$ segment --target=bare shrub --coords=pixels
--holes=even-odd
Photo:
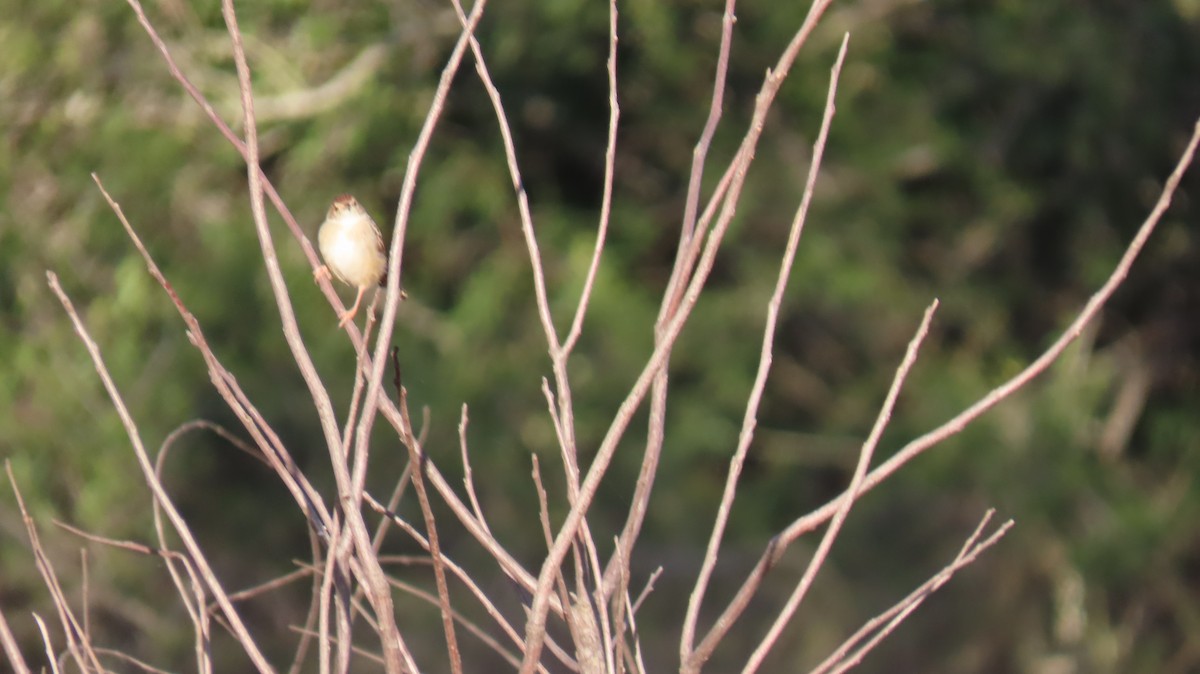
[[[391,241],[387,287],[378,324],[371,315],[363,332],[351,322],[345,330],[359,356],[350,414],[340,421],[298,327],[267,219],[269,200],[314,268],[321,264],[312,245],[261,168],[251,73],[232,0],[222,2],[240,85],[244,136],[237,135],[189,81],[137,1],[128,0],[173,75],[245,161],[251,210],[287,345],[306,383],[336,482],[335,494],[322,494],[296,465],[288,448],[216,355],[202,327],[143,246],[130,220],[96,177],[97,185],[187,328],[218,392],[242,424],[250,449],[268,464],[310,523],[314,556],[290,575],[236,596],[228,591],[160,480],[162,456],[150,453],[105,366],[100,347],[52,272],[48,280],[85,347],[120,417],[155,505],[158,543],[151,545],[78,533],[94,541],[162,558],[193,626],[197,671],[213,671],[209,649],[214,628],[232,633],[257,671],[276,672],[239,610],[238,602],[304,577],[312,581],[311,611],[299,620],[291,671],[301,671],[315,654],[321,672],[348,671],[355,656],[379,662],[386,671],[465,670],[459,642],[467,632],[523,673],[565,670],[587,672],[645,671],[641,643],[662,638],[654,627],[638,626],[637,611],[658,574],[636,579],[632,566],[663,447],[672,350],[701,296],[743,194],[743,187],[776,95],[830,1],[817,0],[761,85],[750,124],[736,153],[707,198],[702,187],[710,144],[720,122],[734,25],[734,1],[726,3],[709,117],[695,148],[674,267],[653,326],[654,346],[597,448],[577,446],[569,362],[579,343],[609,226],[619,119],[616,2],[611,3],[608,72],[610,110],[603,199],[585,284],[564,332],[551,310],[540,245],[504,104],[474,34],[486,3],[478,1],[469,14],[454,0],[461,30],[409,159]],[[488,93],[503,140],[533,278],[534,300],[550,358],[551,375],[542,386],[560,451],[566,515],[554,523],[539,461],[533,456],[533,472],[547,552],[538,569],[527,568],[506,548],[504,531],[493,529],[476,493],[466,432],[468,410],[464,404],[459,432],[464,487],[452,486],[425,449],[410,415],[407,391],[389,354],[400,301],[405,237],[418,177],[454,79],[468,56]],[[877,486],[918,455],[952,436],[1046,370],[1080,334],[1114,292],[1164,213],[1200,138],[1199,125],[1154,208],[1111,275],[1057,340],[1035,361],[941,426],[913,440],[888,460],[872,468],[873,455],[938,306],[934,300],[920,321],[868,437],[862,443],[852,480],[841,496],[797,519],[764,544],[761,556],[711,626],[699,622],[717,563],[771,366],[776,324],[833,120],[839,74],[848,52],[848,34],[836,58],[805,184],[766,310],[758,366],[699,572],[683,613],[678,668],[697,673],[740,620],[769,572],[793,542],[823,526],[825,531],[791,593],[745,663],[744,672],[757,671],[812,587],[857,498]],[[1006,533],[1012,521],[994,525],[988,510],[951,562],[850,637],[813,671],[839,673],[855,665],[930,595]],[[112,653],[91,642],[86,623],[61,590],[13,479],[39,571],[55,599],[57,631],[37,617],[50,663],[69,660],[81,671],[107,671],[106,660],[137,663],[132,654]],[[595,535],[588,514],[635,413],[649,408],[649,431],[625,521],[612,540]],[[521,612],[504,611],[472,574],[443,552],[440,533],[450,529],[469,534],[529,600]],[[447,663],[417,663],[392,603],[397,589],[438,605]],[[409,465],[390,500],[366,491],[372,428],[379,416],[408,450]],[[378,549],[392,525],[422,547],[433,572],[433,592],[401,582],[387,573]],[[1,612],[0,641],[14,671],[30,671]],[[422,521],[410,523],[395,512],[410,486]],[[471,622],[456,606],[466,602],[483,609],[492,624]],[[338,315],[344,306],[326,277],[319,286]],[[169,545],[168,528],[182,548]]]

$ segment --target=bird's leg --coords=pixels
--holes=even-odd
[[[327,265],[322,264],[314,270],[314,282],[319,283],[323,280],[331,280],[331,273]]]
[[[344,327],[355,315],[360,305],[363,296],[367,288],[365,287],[359,287],[354,305],[342,316],[338,326],[340,328]]]

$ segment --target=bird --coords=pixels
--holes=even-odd
[[[384,284],[386,280],[387,257],[382,236],[376,223],[356,199],[347,193],[334,199],[319,230],[318,243],[324,264],[314,272],[315,279],[329,278],[331,273],[344,283],[357,288],[357,295],[354,305],[340,317],[338,328],[344,327],[355,315],[367,290]]]

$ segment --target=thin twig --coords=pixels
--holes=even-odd
[[[242,601],[253,598],[265,593],[271,592],[296,582],[310,577],[311,571],[304,569],[298,569],[248,588],[230,594],[230,599],[234,601]]]
[[[407,462],[389,498],[387,507],[390,512],[396,510],[411,480],[414,466],[411,462]],[[389,527],[391,523],[390,518],[380,518],[373,541],[375,550],[377,554],[381,549]],[[422,411],[423,418],[421,431],[417,438],[417,445],[423,447],[431,426],[430,418],[431,414],[429,406],[423,406]],[[395,386],[400,388],[400,375],[398,361],[397,350],[393,348],[393,359],[396,369],[395,375],[396,379]],[[365,372],[365,364],[359,370]]]
[[[6,618],[2,610],[0,610],[0,644],[3,648],[9,663],[15,674],[30,674],[30,670],[16,642],[16,640],[9,626]],[[8,462],[6,459],[6,467]]]
[[[624,600],[625,612],[628,617],[629,625],[629,631],[633,641],[634,647],[634,657],[636,665],[636,672],[639,674],[646,674],[646,670],[641,648],[636,621],[636,606],[631,600],[629,593],[626,591],[624,594]],[[628,588],[629,584],[628,578],[622,583],[623,587]]]
[[[99,662],[78,620],[71,609],[53,566],[41,543],[34,521],[27,510],[10,463],[6,459],[5,466],[31,546],[37,568],[52,599],[67,642],[68,652],[82,672],[90,667],[100,670]],[[49,642],[43,625],[43,633],[49,647]]]
[[[392,512],[396,510],[411,479],[413,467],[410,461],[405,466],[388,500],[387,509]],[[377,527],[373,541],[374,547],[377,552],[382,549],[382,545],[391,522],[388,518],[382,518]],[[422,447],[425,443],[419,437],[418,442]]]
[[[573,416],[573,406],[567,366],[570,351],[560,342],[549,305],[544,268],[527,195],[521,175],[511,129],[499,91],[492,80],[478,42],[472,35],[469,41],[478,74],[491,102],[501,135],[505,155],[518,205],[522,232],[527,247],[532,269],[536,305],[551,358],[557,391],[559,440],[567,479],[567,494],[570,504],[575,505],[579,488],[579,473]],[[594,560],[598,559],[595,544],[585,521],[576,527],[576,533],[588,556]],[[594,277],[607,229],[607,217],[603,215],[589,276]],[[615,94],[615,49],[609,61],[613,114],[617,114]],[[586,282],[575,322],[581,325],[591,281]],[[469,23],[458,0],[452,0],[457,16],[465,28]],[[615,44],[615,7],[610,4],[611,44]],[[615,153],[615,120],[610,119],[610,152]]]
[[[149,556],[160,557],[183,557],[179,553],[166,549],[155,548],[146,544],[133,541],[114,539],[90,533],[54,518],[52,522],[57,526],[69,532],[89,541]]]
[[[81,600],[83,619],[83,639],[86,643],[93,644],[90,619],[90,578],[87,552],[87,548],[80,548],[80,554],[82,583],[81,592],[82,595]]]
[[[1013,525],[1013,520],[1007,521],[984,541],[975,543],[994,511],[989,510],[955,559],[946,567],[888,610],[870,620],[815,669],[811,674],[839,674],[859,664],[865,655],[886,637],[931,594],[941,588],[957,572],[974,561],[982,553],[1004,536]],[[846,654],[868,635],[872,635],[870,639],[850,655]]]
[[[540,641],[545,632],[545,621],[554,570],[560,566],[574,538],[580,530],[585,515],[610,464],[618,444],[655,377],[666,364],[670,351],[687,321],[711,272],[723,238],[736,213],[746,175],[765,124],[766,116],[815,20],[806,23],[781,55],[774,69],[769,72],[757,98],[751,124],[733,163],[733,175],[723,201],[720,215],[705,241],[703,252],[682,299],[680,311],[669,321],[663,332],[663,338],[656,346],[646,365],[619,408],[598,450],[580,490],[578,499],[572,506],[549,554],[542,565],[526,628],[526,640],[529,649],[522,667],[522,674],[529,674],[532,670],[532,662],[540,652]],[[830,0],[818,0],[822,9]],[[565,393],[559,390],[560,400]]]
[[[250,72],[232,0],[222,0],[222,13],[231,39],[242,102],[246,149],[247,174],[252,215],[287,343],[309,389],[331,457],[331,463],[340,494],[345,498],[356,493],[344,459],[348,454],[342,444],[330,397],[317,372],[301,336],[278,260],[265,209],[263,184],[259,162],[258,141]],[[363,574],[362,580],[379,625],[381,642],[388,671],[392,673],[417,669],[396,624],[390,590],[374,556],[370,538],[355,500],[342,510]],[[357,449],[365,455],[367,446],[360,435]]]
[[[846,34],[832,69],[821,123],[815,143],[802,198],[792,222],[773,293],[768,304],[757,373],[748,398],[737,446],[729,466],[725,485],[704,559],[688,604],[681,639],[680,652],[685,671],[696,671],[708,655],[703,653],[692,653],[692,646],[701,605],[716,563],[744,462],[752,442],[757,421],[757,413],[771,368],[777,322],[801,235],[807,218],[835,109],[837,86],[847,51],[849,35]]]
[[[287,674],[299,674],[305,663],[313,637],[309,635],[314,629],[319,619],[320,601],[320,593],[324,578],[320,574],[310,573],[311,584],[308,614],[305,618],[304,629],[296,646],[291,665]],[[310,528],[309,539],[312,559],[314,564],[320,559],[322,547],[318,537]]]
[[[651,574],[647,580],[642,590],[633,604],[634,611],[639,610],[642,604],[649,596],[653,591],[655,582],[663,572],[663,567],[659,565]]]
[[[322,573],[320,591],[318,601],[318,631],[316,636],[318,640],[318,664],[320,674],[330,674],[332,659],[329,617],[331,609],[333,589],[333,580],[337,566],[337,557],[341,542],[343,529],[339,526],[333,528],[331,532]],[[339,639],[339,653],[347,647],[346,639]]]
[[[457,611],[452,611],[452,615],[455,621],[478,639],[486,646],[501,657],[515,668],[519,665],[519,661],[514,653],[506,648],[496,639],[490,635],[478,625]],[[440,606],[440,600],[438,596],[429,593],[412,584],[393,578],[388,578],[393,586],[434,606]]]
[[[105,365],[97,345],[90,335],[79,316],[73,304],[61,288],[57,276],[52,272],[47,272],[49,285],[63,306],[91,357],[95,368],[110,397],[131,442],[145,481],[171,521],[199,573],[215,596],[237,639],[261,674],[270,674],[274,671],[260,651],[213,571],[186,523],[163,488],[155,473],[141,440],[140,433]]]
[[[460,421],[458,428],[460,449],[463,463],[464,475],[463,481],[469,500],[476,518],[485,531],[490,531],[477,497],[473,479],[473,472],[470,464],[467,439],[468,413],[468,404],[462,403]]]
[[[751,674],[758,669],[799,606],[823,564],[847,517],[869,466],[875,450],[889,421],[903,384],[916,360],[919,349],[928,333],[931,321],[939,303],[935,300],[927,309],[916,334],[910,342],[904,358],[895,375],[891,386],[870,433],[864,443],[848,490],[835,516],[827,529],[801,579],[769,630],[753,653],[742,673]]]
[[[92,178],[146,264],[151,275],[165,291],[188,328],[188,338],[199,351],[204,360],[215,388],[252,437],[262,453],[308,517],[312,526],[319,531],[327,530],[330,518],[321,496],[295,467],[295,463],[277,435],[245,395],[231,373],[222,365],[209,345],[197,319],[186,306],[151,256],[117,202],[110,195],[97,175],[92,173]]]
[[[536,454],[531,454],[531,476],[534,484],[539,506],[539,520],[541,524],[543,534],[548,550],[553,542],[553,531],[550,519],[547,493],[541,477],[539,460]],[[556,581],[555,587],[558,593],[559,600],[564,607],[570,607],[571,603],[564,579],[560,571]],[[578,639],[574,637],[577,630],[573,616],[574,612],[569,610],[564,612],[563,617],[568,629],[577,643]],[[577,658],[583,659],[577,648],[576,653]],[[545,379],[542,384],[546,384]]]
[[[607,62],[610,113],[605,155],[604,183],[600,211],[600,219],[593,251],[576,311],[562,349],[564,358],[572,352],[580,336],[605,243],[610,220],[618,126],[620,115],[617,86],[617,68],[618,16],[616,0],[609,0],[609,52]]]
[[[366,659],[376,666],[383,666],[385,663],[384,658],[379,655],[364,648],[351,645],[350,652],[353,654]],[[305,632],[305,629],[290,624],[289,629],[300,634],[315,638],[320,638],[320,635],[314,632]]]
[[[491,600],[465,570],[450,558],[442,555],[446,566],[471,592],[506,635],[519,650],[524,651],[524,644],[520,636]],[[390,520],[409,535],[428,552],[428,541],[410,524],[388,509],[367,493],[364,497],[366,504]],[[567,653],[551,641],[551,650],[560,661],[572,671],[578,671],[578,665]]]
[[[197,104],[219,132],[245,158],[249,157],[246,145],[219,115],[215,108],[191,82],[178,66],[166,44],[156,31],[138,0],[126,0],[134,12],[140,24],[162,56],[170,74],[177,80],[185,91]],[[299,244],[311,267],[314,271],[322,265],[314,247],[274,187],[259,167],[259,173],[268,197]],[[344,313],[345,307],[329,279],[320,279],[319,286],[337,316]]]
[[[695,213],[699,199],[704,163],[722,113],[724,93],[733,32],[735,0],[727,0],[722,22],[722,31],[709,115],[700,138],[693,152],[693,160],[679,244],[671,277],[663,297],[655,327],[655,340],[659,341],[666,322],[673,317],[678,307],[678,293],[683,293],[677,279],[683,272],[685,256],[694,229]],[[604,585],[607,596],[620,595],[625,589],[616,587],[618,579],[627,575],[615,567],[616,559],[631,560],[634,546],[642,527],[656,476],[664,440],[668,386],[667,369],[663,368],[655,378],[652,388],[646,447],[626,522],[618,541],[616,550],[605,570]]]
[[[366,346],[370,339],[374,313],[368,311],[368,319],[363,329],[362,336],[362,343],[356,347],[357,362],[350,400],[342,435],[342,448],[346,453],[340,458],[348,467],[351,460],[350,451],[352,444],[355,423],[359,415],[359,408],[365,388],[365,380],[369,373],[364,366],[367,361]],[[374,301],[378,299],[377,293]]]
[[[562,456],[568,484],[578,485],[578,467],[573,454],[568,451],[570,440],[559,413],[559,409],[556,403],[556,398],[546,377],[542,377],[542,390],[547,403],[547,407],[557,438]],[[575,491],[571,490],[568,497],[573,499]]]
[[[95,648],[97,654],[104,655],[125,663],[131,664],[143,671],[153,674],[172,674],[166,670],[157,668],[126,653],[112,649],[100,648]]]
[[[178,562],[183,564],[190,582],[191,596],[180,578],[176,580],[177,589],[190,617],[197,629],[197,655],[200,671],[210,671],[210,659],[206,646],[208,642],[208,626],[202,586],[186,556],[164,547],[156,548],[135,541],[119,540],[90,533],[61,521],[53,520],[56,525],[63,529],[92,542],[145,555],[162,558],[169,563],[168,568],[174,569],[170,562]],[[85,636],[84,643],[92,643],[85,627]],[[234,601],[234,595],[229,596]]]
[[[42,637],[46,655],[54,674],[60,674],[60,671],[57,660],[54,656],[52,644],[48,631],[43,619],[36,613],[32,613],[33,617],[37,624]]]
[[[862,489],[870,490],[886,479],[908,462],[931,447],[960,432],[969,424],[1049,368],[1070,345],[1081,335],[1126,278],[1132,265],[1169,206],[1183,176],[1191,164],[1200,140],[1200,121],[1198,121],[1179,161],[1166,182],[1155,205],[1141,226],[1107,280],[1089,299],[1079,314],[1047,350],[1021,372],[991,391],[977,402],[934,430],[912,441],[868,475]],[[793,523],[787,530],[788,534],[807,531],[830,518],[837,498]]]
[[[683,281],[690,272],[694,259],[688,253],[694,237],[705,162],[723,112],[723,105],[733,33],[733,26],[736,20],[735,14],[736,0],[726,0],[722,21],[722,32],[718,52],[709,112],[700,136],[694,149],[678,247],[672,272],[655,326],[660,329],[677,310],[683,289]]]
[[[462,674],[462,663],[454,623],[454,614],[451,604],[445,570],[446,565],[441,553],[438,530],[426,487],[423,471],[419,469],[412,471],[412,483],[424,520],[443,623],[443,627],[451,669],[454,674]],[[406,432],[402,440],[408,450],[410,464],[419,467],[422,460],[422,451],[411,431],[412,427],[411,420],[408,415],[407,390],[402,386],[399,392],[401,413],[404,420],[403,428]]]
[[[187,577],[187,584],[176,566],[176,557],[164,555],[164,563],[180,598],[193,624],[195,654],[197,662],[197,670],[203,674],[212,674],[212,660],[210,652],[211,626],[204,586],[185,557],[177,560],[182,564]],[[262,455],[244,443],[220,426],[202,421],[195,421],[182,424],[165,438],[156,456],[154,469],[156,478],[162,483],[164,465],[175,443],[192,429],[207,428],[230,441],[234,446],[261,461],[265,461]],[[160,550],[169,549],[162,509],[156,500],[152,500],[152,517]]]
[[[559,588],[559,597],[564,606],[570,606],[572,610],[562,614],[578,645],[578,634],[572,614],[577,608],[573,604],[581,601],[590,603],[584,570],[585,566],[594,570],[598,568],[598,559],[594,546],[588,545],[585,552],[581,552],[577,542],[572,547],[572,559],[576,584],[576,595],[580,598],[575,602],[570,602],[564,587]],[[578,474],[572,453],[568,451],[571,442],[561,418],[548,379],[542,377],[542,390],[547,402],[547,409],[557,436],[565,467],[568,489],[568,503],[574,503],[577,490]],[[546,492],[541,482],[540,469],[537,456],[533,455],[533,477],[539,494],[543,525],[549,527],[549,518],[548,505],[545,501]],[[547,548],[553,547],[553,532],[547,532]],[[581,537],[586,542],[591,540],[590,532],[585,532]],[[564,585],[561,568],[557,585]],[[583,555],[588,553],[590,563],[585,565]],[[597,576],[595,580],[596,588],[600,587],[601,580]],[[604,600],[600,598],[598,608],[603,609]],[[603,621],[607,628],[607,618]]]
[[[363,499],[370,431],[382,397],[382,377],[386,356],[394,330],[400,295],[400,281],[404,242],[418,175],[435,128],[440,118],[452,81],[460,66],[467,42],[482,15],[486,0],[478,0],[444,69],[425,120],[409,157],[396,214],[393,238],[390,252],[385,304],[373,358],[362,417],[358,424],[355,442],[355,454],[351,486],[349,493],[350,508],[358,513]],[[452,665],[459,666],[453,631],[453,621],[444,612],[443,620],[448,644],[451,648]],[[401,410],[396,426],[402,436],[414,437],[405,413]],[[421,460],[414,443],[410,447],[411,460],[418,467],[414,474],[414,487],[420,472]],[[371,569],[372,583],[386,582],[382,572]],[[420,496],[423,510],[428,510],[428,500]],[[445,588],[439,586],[439,593],[444,594]],[[389,615],[380,619],[392,620]]]
[[[918,455],[959,432],[986,412],[1046,370],[1084,330],[1115,292],[1127,275],[1134,261],[1168,207],[1184,173],[1192,161],[1200,140],[1200,122],[1196,123],[1192,135],[1174,170],[1166,182],[1158,200],[1107,280],[1085,305],[1077,317],[1046,351],[1022,371],[941,426],[912,441],[865,477],[859,491],[860,496],[885,480]],[[718,619],[718,624],[738,615],[745,610],[769,570],[792,542],[832,518],[844,495],[839,495],[829,502],[795,521],[772,541]]]

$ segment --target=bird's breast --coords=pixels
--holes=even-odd
[[[385,270],[387,260],[378,247],[378,241],[374,233],[368,227],[364,233],[355,232],[356,228],[336,227],[327,232],[322,230],[319,240],[320,249],[327,265],[334,274],[348,284],[360,287],[372,286],[378,284]]]

